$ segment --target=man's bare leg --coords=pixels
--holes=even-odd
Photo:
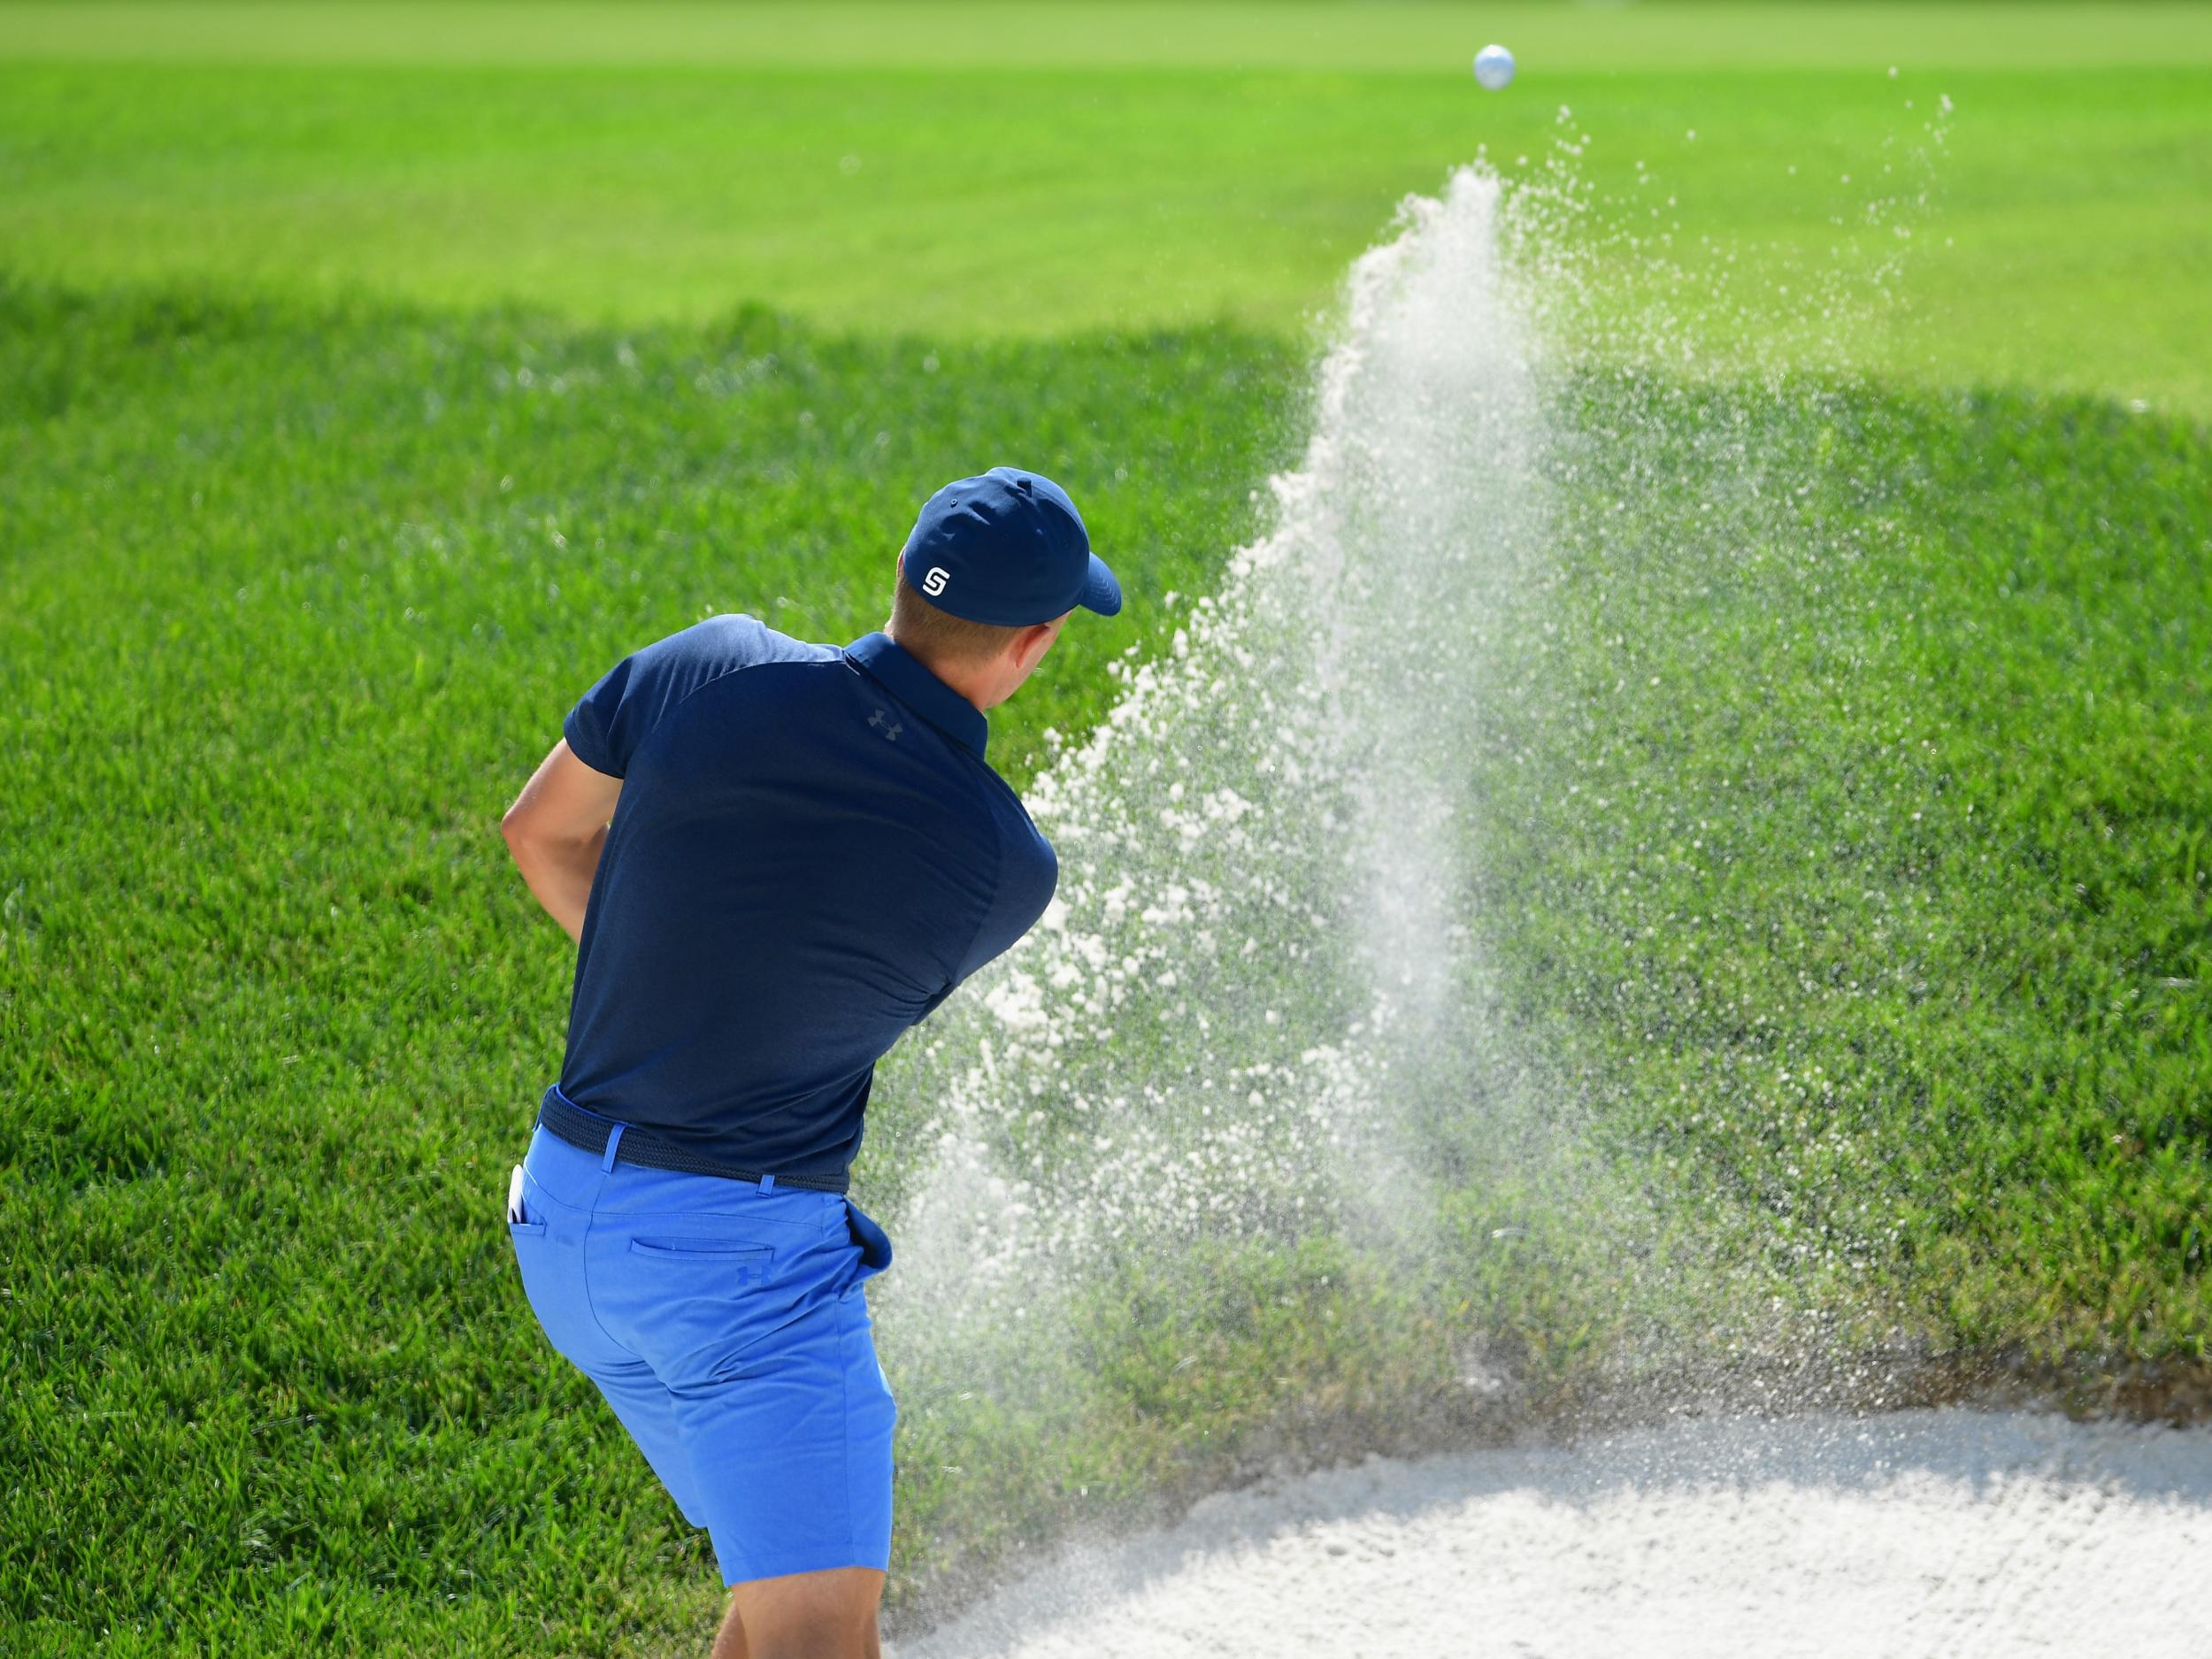
[[[876,1612],[887,1575],[880,1570],[856,1567],[832,1569],[748,1581],[733,1586],[729,1609],[709,1659],[881,1659]]]

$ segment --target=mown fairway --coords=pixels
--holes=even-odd
[[[1509,740],[1555,762],[1525,781],[1479,740],[1512,1013],[1601,1118],[1621,1164],[1773,1217],[1776,1251],[1849,1230],[1857,1192],[1902,1220],[1861,1269],[1907,1334],[1937,1349],[2205,1362],[2212,1087],[2212,442],[2205,340],[2212,80],[2201,10],[1993,7],[1509,13],[1527,73],[1509,98],[1478,103],[1442,8],[1301,8],[1298,29],[1198,6],[1141,29],[1101,7],[955,35],[878,7],[863,30],[822,9],[569,12],[565,28],[518,29],[507,10],[0,9],[0,1651],[688,1652],[718,1601],[706,1554],[524,1307],[495,1206],[560,1043],[570,951],[510,869],[495,824],[571,700],[620,652],[714,609],[841,641],[882,623],[891,554],[926,490],[991,459],[1019,459],[1066,480],[1131,592],[1123,617],[1071,630],[1037,682],[992,719],[991,757],[1018,786],[1112,700],[1108,658],[1165,641],[1164,594],[1207,588],[1306,431],[1307,314],[1408,190],[1485,142],[1507,159],[1571,104],[1605,188],[1625,193],[1639,155],[1680,200],[1677,253],[1725,235],[1740,260],[1818,261],[1844,186],[1939,84],[1958,102],[1944,183],[1880,360],[1910,373],[1839,389],[1767,465],[1804,485],[1807,532],[1864,548],[1851,579],[1747,560],[1685,587],[1632,566],[1639,525],[1561,580],[1554,703]],[[904,1424],[893,1609],[1019,1532],[1208,1475],[1321,1397],[1384,1425],[1434,1402],[1469,1324],[1519,1341],[1536,1377],[1571,1385],[1619,1318],[1610,1263],[1489,1246],[1491,1195],[1468,1192],[1443,1283],[1391,1301],[1338,1253],[1225,1266],[1220,1309],[1179,1312],[1102,1299],[1094,1411],[1047,1425],[918,1402]],[[1597,757],[1638,783],[1601,819],[1548,788]],[[1042,69],[995,81],[944,62],[954,37]],[[1764,1107],[1720,1121],[1679,1104],[1707,1087]],[[1691,508],[1658,492],[1638,510],[1653,535]],[[1582,457],[1589,511],[1609,502],[1603,451]],[[887,1132],[928,1103],[879,1097]]]
[[[749,299],[834,326],[1053,337],[1073,326],[1181,325],[1217,316],[1294,334],[1407,190],[1432,191],[1482,143],[1502,165],[1541,162],[1564,104],[1594,137],[1580,170],[1669,244],[1621,251],[1617,276],[1641,272],[1655,253],[1682,263],[1715,339],[1802,329],[1809,275],[1896,250],[1862,223],[1867,204],[1921,185],[1906,161],[1947,95],[1956,106],[1932,197],[1940,209],[1897,286],[1906,304],[1854,345],[1868,365],[1917,378],[2080,388],[2202,412],[2212,408],[2212,165],[2202,111],[2212,105],[2212,12],[2187,6],[1655,6],[1601,13],[1566,6],[1320,5],[877,6],[309,6],[0,7],[0,263],[66,281],[196,277],[324,296],[358,287],[442,303],[529,299],[582,319],[706,319]],[[1507,94],[1480,96],[1467,73],[1479,30],[1517,43],[1525,72]]]

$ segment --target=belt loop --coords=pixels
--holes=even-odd
[[[764,1194],[773,1189],[776,1180],[776,1176],[771,1172],[762,1174],[758,1183],[758,1190]]]
[[[626,1125],[618,1122],[611,1125],[605,1146],[602,1167],[603,1171],[611,1171],[616,1163],[618,1146]]]

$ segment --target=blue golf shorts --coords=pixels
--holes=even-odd
[[[832,1567],[888,1568],[895,1406],[875,1352],[863,1284],[889,1263],[891,1244],[880,1228],[842,1194],[610,1163],[537,1126],[525,1160],[521,1220],[509,1224],[526,1296],[553,1347],[593,1380],[688,1522],[707,1530],[726,1585]]]

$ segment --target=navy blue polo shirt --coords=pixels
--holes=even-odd
[[[624,658],[578,701],[563,723],[568,746],[588,766],[625,780],[591,889],[578,953],[560,1090],[580,1107],[671,1135],[703,1155],[777,1174],[841,1172],[859,1148],[875,1062],[962,981],[1020,939],[1045,910],[1057,882],[1056,857],[1014,791],[987,762],[985,715],[882,631],[842,646],[795,641],[747,614],[722,614],[672,634]]]

